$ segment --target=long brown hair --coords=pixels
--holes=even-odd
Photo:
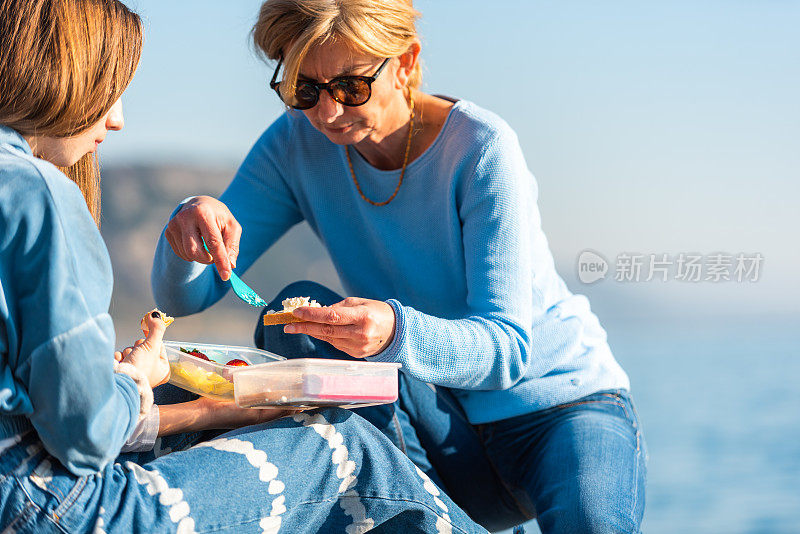
[[[23,135],[70,137],[81,133],[97,123],[120,97],[132,79],[140,58],[142,46],[142,25],[139,17],[118,0],[0,0],[0,123],[14,129]],[[96,157],[89,153],[72,166],[63,170],[80,187],[92,215],[99,226],[100,212],[99,165]]]

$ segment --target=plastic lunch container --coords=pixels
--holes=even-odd
[[[171,370],[170,383],[197,394],[222,400],[235,400],[240,407],[263,407],[286,406],[298,407],[337,406],[353,407],[394,402],[398,395],[397,370],[401,364],[322,359],[287,359],[269,352],[253,348],[188,342],[166,341],[164,343]],[[187,351],[196,350],[208,357],[210,362],[184,352],[181,348]],[[249,366],[230,366],[225,363],[235,359],[246,361]]]

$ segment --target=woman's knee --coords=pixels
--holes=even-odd
[[[565,510],[552,529],[543,530],[547,532],[574,532],[592,534],[639,534],[642,514],[630,509],[626,503],[596,495],[595,498],[579,499],[574,508]]]
[[[644,473],[635,468],[625,477],[607,477],[597,473],[588,472],[561,485],[561,490],[555,490],[557,505],[546,507],[540,511],[539,522],[543,532],[566,532],[622,534],[639,533],[644,510],[645,488]],[[623,469],[619,466],[610,466],[612,471]]]

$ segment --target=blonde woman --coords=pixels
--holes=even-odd
[[[95,151],[108,132],[124,127],[120,98],[137,67],[142,43],[140,18],[116,0],[0,0],[0,383],[0,532],[29,532],[364,532],[369,529],[409,532],[482,532],[372,425],[350,412],[335,409],[301,414],[257,426],[244,426],[277,418],[285,412],[240,409],[230,404],[199,400],[153,407],[152,387],[166,380],[170,370],[163,357],[164,318],[156,312],[147,316],[147,338],[115,355],[113,326],[107,311],[111,293],[110,261],[97,227],[100,209]],[[156,459],[148,425],[165,438]],[[225,434],[196,431],[239,427],[243,429]]]
[[[584,296],[572,294],[556,272],[537,211],[535,181],[527,167],[515,133],[501,118],[468,101],[430,95],[421,91],[420,42],[415,29],[416,12],[410,0],[268,0],[263,3],[253,34],[256,47],[276,65],[270,85],[288,108],[260,137],[220,200],[197,196],[180,205],[167,225],[154,261],[153,282],[157,302],[180,315],[199,312],[223,296],[231,269],[243,272],[291,226],[305,219],[324,243],[349,295],[346,299],[309,281],[289,285],[267,308],[277,309],[285,296],[310,296],[328,307],[298,309],[293,313],[305,322],[279,327],[258,327],[255,344],[289,356],[351,357],[403,364],[401,399],[395,406],[360,410],[476,520],[491,530],[508,527],[536,517],[543,532],[638,532],[643,512],[646,453],[627,378],[611,353],[605,333]],[[201,237],[210,245],[210,254],[202,250]]]

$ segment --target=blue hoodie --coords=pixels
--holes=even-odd
[[[26,140],[13,129],[0,125],[0,440],[33,428],[48,451],[73,473],[80,476],[97,472],[117,457],[127,438],[136,426],[141,401],[135,383],[126,375],[113,373],[115,330],[108,310],[112,288],[111,265],[106,248],[78,187],[53,165],[33,156]]]

